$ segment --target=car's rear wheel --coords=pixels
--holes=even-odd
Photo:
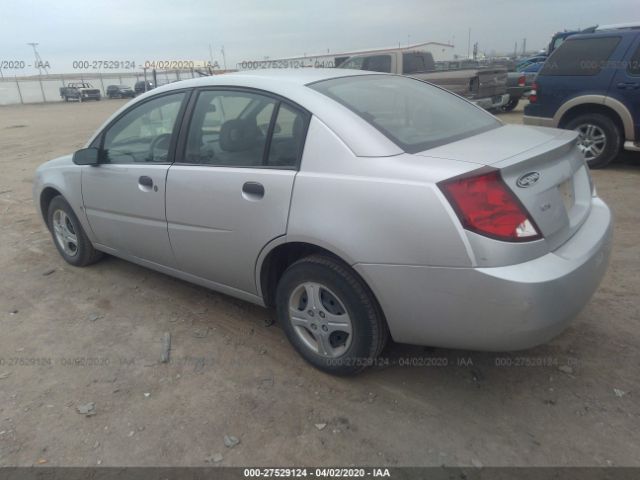
[[[514,110],[517,106],[519,102],[519,98],[510,97],[509,101],[499,109],[503,112],[510,112]]]
[[[47,213],[47,222],[53,238],[54,243],[61,256],[70,264],[76,266],[86,266],[96,262],[101,258],[103,254],[95,249],[86,235],[77,217],[66,200],[61,196],[56,196],[50,202]]]
[[[327,256],[313,255],[295,262],[287,269],[278,283],[276,295],[276,307],[278,319],[294,347],[305,360],[317,368],[331,374],[344,375],[354,374],[373,363],[383,349],[388,337],[388,330],[382,313],[371,291],[350,267]]]
[[[578,147],[583,153],[590,168],[602,168],[608,165],[619,153],[621,146],[622,135],[619,129],[612,119],[605,115],[593,113],[578,116],[568,121],[565,128],[577,131],[579,135]]]

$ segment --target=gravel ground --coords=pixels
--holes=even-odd
[[[85,270],[63,263],[31,201],[31,180],[35,168],[46,160],[80,148],[91,133],[122,101],[0,107],[0,452],[0,465],[288,465],[619,465],[640,466],[640,324],[640,217],[637,200],[640,171],[640,156],[625,154],[609,169],[593,172],[599,193],[613,209],[616,219],[614,250],[610,269],[599,291],[567,331],[548,344],[522,353],[496,354],[390,345],[383,355],[391,361],[411,360],[416,366],[375,368],[354,379],[328,377],[306,365],[291,349],[278,325],[268,327],[271,312],[111,257]],[[172,336],[171,363],[160,363],[164,332]],[[519,124],[523,106],[501,118]]]

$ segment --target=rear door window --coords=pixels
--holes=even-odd
[[[627,68],[627,72],[631,75],[640,76],[640,44],[629,61]]]
[[[621,40],[620,36],[613,36],[609,37],[587,38],[569,38],[557,49],[545,63],[539,75],[572,76],[591,76],[596,75],[607,65],[611,55]]]

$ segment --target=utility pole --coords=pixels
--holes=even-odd
[[[221,53],[223,58],[223,62],[224,70],[227,70],[226,58],[224,46],[223,44],[221,48]]]
[[[42,75],[42,71],[44,68],[45,74],[49,75],[40,56],[36,48],[39,44],[34,42],[30,42],[26,44],[29,45],[33,48],[35,60],[35,65],[38,69],[39,73],[39,75]]]
[[[213,57],[213,51],[211,43],[209,43],[209,51],[210,59],[210,63],[212,66],[214,62]]]
[[[527,39],[525,38],[523,39],[522,50],[522,55],[525,56],[526,52],[526,43]]]
[[[471,51],[471,28],[469,28],[468,31],[468,44],[467,59],[471,58],[470,57]]]
[[[518,44],[516,40],[514,48],[514,58],[517,58],[518,55],[517,54]]]

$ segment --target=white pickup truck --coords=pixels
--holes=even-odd
[[[509,99],[507,92],[507,69],[503,67],[452,68],[446,63],[436,63],[431,53],[427,51],[408,51],[399,49],[379,52],[355,55],[345,59],[337,68],[356,69],[406,75],[438,85],[466,98],[485,109],[498,109],[507,103]]]

